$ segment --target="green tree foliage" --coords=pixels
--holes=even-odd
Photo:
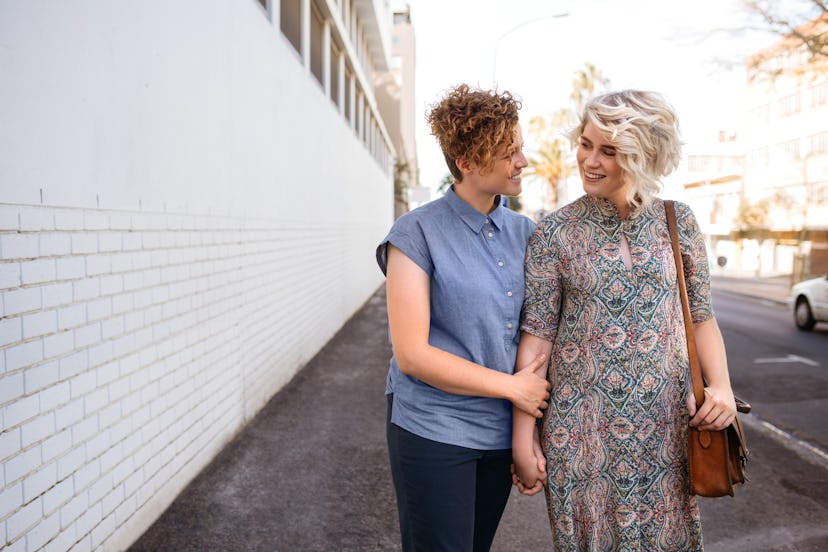
[[[394,194],[396,200],[407,204],[408,200],[408,196],[409,182],[411,178],[411,171],[408,163],[403,161],[398,160],[394,166]]]
[[[751,203],[746,202],[742,204],[737,215],[736,224],[739,229],[740,237],[748,239],[756,239],[763,236],[768,226],[768,218],[770,210],[770,202],[766,199]]]
[[[511,197],[511,195],[508,199],[508,207],[512,210],[518,212],[522,212],[522,204],[518,196]]]
[[[454,178],[450,173],[446,173],[440,182],[437,192],[440,194],[445,194],[454,182]]]

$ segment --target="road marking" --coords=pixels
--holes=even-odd
[[[760,364],[771,363],[794,363],[799,362],[811,366],[820,366],[819,362],[807,358],[792,354],[790,354],[785,357],[761,358],[754,359],[754,363]]]
[[[758,550],[783,549],[794,549],[800,542],[805,550],[809,542],[828,536],[828,529],[821,526],[801,525],[785,525],[758,529],[753,528],[745,534],[716,541],[710,542],[705,538],[705,549],[711,552],[723,551],[732,552],[754,552]]]
[[[739,418],[742,423],[749,428],[757,430],[772,438],[787,448],[791,449],[804,460],[822,467],[828,470],[828,453],[820,448],[800,439],[789,433],[760,418],[755,414],[748,414]]]

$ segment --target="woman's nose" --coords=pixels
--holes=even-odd
[[[590,166],[596,166],[599,164],[598,153],[595,151],[591,151],[584,160],[584,164]]]

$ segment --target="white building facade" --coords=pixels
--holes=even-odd
[[[123,550],[136,539],[205,465],[326,342],[382,283],[373,250],[393,221],[393,169],[396,152],[373,93],[376,73],[389,70],[391,15],[381,0],[197,0],[122,2],[9,0],[0,4],[0,406],[0,548],[7,550]]]
[[[717,140],[689,152],[685,169],[673,180],[682,184],[685,197],[692,206],[708,239],[712,255],[723,260],[722,270],[759,275],[790,275],[796,281],[828,271],[828,60],[811,57],[798,39],[784,37],[758,52],[747,61],[747,87],[744,132],[720,132]],[[828,29],[828,20],[823,16],[804,25],[798,30],[806,35]]]
[[[379,74],[376,83],[377,100],[397,152],[395,171],[395,218],[406,212],[412,202],[412,197],[419,188],[419,172],[415,133],[415,115],[420,111],[415,105],[415,88],[416,48],[415,34],[411,19],[411,10],[408,3],[397,0],[391,4],[394,22],[391,35],[392,47],[391,71]]]

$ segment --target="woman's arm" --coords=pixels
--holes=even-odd
[[[703,430],[720,430],[731,424],[736,414],[736,407],[730,383],[725,346],[721,333],[715,318],[711,318],[694,326],[695,338],[702,374],[706,384],[704,391],[705,396],[703,405],[696,411],[696,402],[693,396],[688,400],[689,412],[692,418],[690,425]]]
[[[535,417],[540,417],[547,404],[549,385],[544,378],[535,374],[534,370],[545,364],[545,358],[535,358],[520,365],[528,369],[512,375],[487,368],[430,345],[428,341],[430,325],[430,283],[428,275],[399,249],[389,243],[388,248],[386,291],[390,332],[395,357],[402,372],[425,382],[444,391],[456,394],[508,399],[517,408]]]
[[[513,458],[515,465],[516,482],[521,493],[528,495],[534,495],[542,489],[546,479],[546,461],[539,443],[539,437],[535,418],[516,408],[513,411]],[[521,370],[520,366],[526,365],[530,360],[538,357],[549,358],[553,343],[528,333],[522,332],[517,354],[516,370]],[[548,361],[536,374],[545,379],[548,371]]]

